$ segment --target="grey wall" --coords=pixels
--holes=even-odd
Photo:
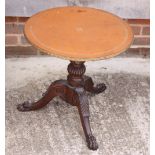
[[[71,5],[75,5],[91,7],[102,9],[106,10],[120,16],[124,18],[141,18],[145,19],[149,18],[149,6],[150,0],[6,0],[6,16],[30,16],[42,10],[54,7]]]

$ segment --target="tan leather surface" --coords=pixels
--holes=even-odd
[[[133,34],[128,24],[120,18],[110,13],[103,11],[95,9],[82,7],[59,7],[61,8],[56,8],[43,11],[33,16],[26,22],[24,31],[27,39],[36,47],[40,49],[44,52],[55,56],[71,60],[80,61],[93,60],[102,59],[114,56],[124,51],[131,45],[133,38]]]

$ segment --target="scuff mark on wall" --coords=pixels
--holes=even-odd
[[[27,17],[27,9],[24,5],[23,9],[25,17],[26,15]]]
[[[87,6],[91,3],[96,3],[100,1],[101,0],[67,0],[67,4],[70,6]]]

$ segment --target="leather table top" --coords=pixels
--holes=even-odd
[[[115,56],[128,49],[131,44],[133,39],[133,34],[131,29],[129,25],[119,17],[107,12],[100,10],[91,8],[72,6],[70,7],[62,7],[49,9],[38,13],[32,16],[25,24],[24,33],[29,42],[34,46],[44,52],[51,55],[62,58],[75,61],[79,61],[96,60],[103,59]]]

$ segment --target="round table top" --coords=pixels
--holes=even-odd
[[[27,21],[25,25],[24,32],[26,37],[30,43],[44,52],[55,56],[70,60],[77,61],[95,60],[108,58],[119,54],[127,49],[131,45],[133,38],[133,34],[131,29],[129,25],[124,21],[120,18],[108,12],[96,9],[83,7],[72,6],[70,7],[62,7],[49,9],[38,13],[34,15]]]

